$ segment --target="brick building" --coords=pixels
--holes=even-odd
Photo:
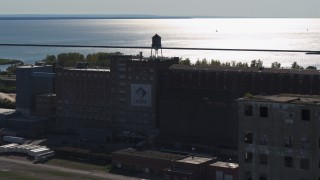
[[[129,131],[148,134],[158,129],[158,107],[159,97],[161,93],[161,84],[163,73],[167,71],[172,64],[178,63],[178,58],[167,58],[159,60],[145,59],[134,59],[130,56],[113,56],[111,60],[111,97],[112,117],[114,120],[114,124],[113,128],[122,131]]]
[[[175,160],[180,159],[184,157],[184,155],[163,152],[150,150],[145,150],[125,149],[121,149],[123,150],[119,150],[112,153],[112,166],[115,168],[127,170],[132,170],[140,172],[156,174],[157,175],[163,175],[163,170],[171,166]]]
[[[158,98],[161,91],[160,87],[164,72],[173,64],[178,62],[178,58],[148,59],[141,58],[133,60],[132,56],[111,56],[110,69],[90,69],[86,68],[80,69],[71,68],[58,71],[56,77],[57,111],[57,125],[59,129],[66,131],[71,131],[88,136],[92,133],[92,139],[94,139],[94,133],[100,134],[96,130],[104,131],[106,135],[98,135],[106,138],[110,139],[112,135],[125,138],[129,137],[138,138],[146,137],[151,134],[157,132],[158,126]]]
[[[202,66],[195,66],[175,64],[170,69],[163,84],[159,110],[160,133],[162,141],[174,143],[176,147],[181,147],[185,144],[193,145],[205,145],[209,148],[214,147],[237,149],[238,145],[238,113],[236,100],[248,93],[255,94],[269,94],[288,93],[311,94],[320,94],[320,73],[316,70],[305,70],[257,68],[224,67]]]
[[[164,179],[167,180],[176,180],[174,179],[183,180],[207,180],[208,178],[208,166],[215,161],[216,158],[210,157],[204,157],[191,155],[175,161],[174,162],[171,167],[164,169]]]
[[[217,161],[209,165],[208,170],[208,179],[213,180],[237,180],[239,179],[238,175],[239,165],[235,163],[225,162],[221,161]]]
[[[71,68],[61,70],[56,73],[56,96],[57,100],[56,123],[58,130],[71,132],[80,133],[81,129],[86,129],[96,131],[102,129],[110,128],[112,124],[110,116],[110,69],[79,69]]]
[[[320,178],[319,164],[320,164],[319,146],[320,138],[320,121],[319,114],[320,110],[319,106],[320,100],[320,96],[300,95],[283,95],[263,96],[256,96],[239,99],[239,158],[240,172],[239,174],[240,180],[289,180],[293,179],[304,180],[312,180]]]
[[[190,155],[185,155],[159,151],[155,150],[136,150],[131,148],[129,149],[123,149],[116,151],[112,153],[112,165],[113,169],[119,169],[146,173],[147,174],[154,174],[159,176],[167,180],[209,180],[213,179],[218,180],[238,180],[238,164],[234,163],[229,163],[221,161],[217,161],[217,158],[208,156]]]
[[[42,95],[37,95],[35,99],[35,112],[36,116],[41,117],[53,117],[55,116],[56,108],[56,94],[40,94]]]

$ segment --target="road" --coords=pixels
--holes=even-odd
[[[55,170],[68,173],[75,173],[90,176],[94,176],[99,178],[103,178],[107,180],[138,180],[138,178],[130,177],[119,175],[112,174],[105,172],[107,173],[102,173],[94,172],[90,171],[78,170],[62,167],[55,166],[44,164],[33,164],[32,162],[28,161],[19,160],[15,159],[12,159],[4,157],[0,157],[0,161],[9,162],[24,165],[36,167],[46,168],[48,169]]]

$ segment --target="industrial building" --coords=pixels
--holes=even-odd
[[[238,150],[238,109],[236,99],[242,97],[246,94],[265,94],[269,95],[281,93],[312,94],[320,94],[320,72],[316,70],[273,69],[269,68],[252,68],[230,67],[206,66],[187,65],[175,64],[170,67],[169,73],[165,74],[165,79],[162,84],[162,92],[159,98],[160,103],[159,108],[159,125],[161,141],[166,143],[171,142],[172,147],[181,148],[188,146],[188,148],[199,145],[197,148],[206,146],[208,150],[213,147]]]
[[[320,140],[320,123],[319,114],[320,110],[319,106],[320,100],[320,96],[303,95],[281,94],[282,95],[262,96],[250,96],[238,99],[239,105],[239,161],[240,171],[239,176],[240,180],[290,180],[294,179],[303,180],[314,180],[320,178],[319,164],[320,164],[319,146]]]
[[[36,96],[40,94],[44,94],[53,93],[53,66],[37,66],[31,65],[29,66],[21,66],[17,67],[16,74],[16,110],[24,114],[31,114],[35,113],[35,100]]]
[[[35,99],[35,115],[39,117],[45,117],[43,118],[53,117],[55,116],[56,108],[56,94],[49,93],[51,94],[41,94],[36,96]]]
[[[140,172],[149,173],[155,174],[161,176],[163,175],[163,170],[168,167],[172,166],[173,162],[184,157],[184,155],[177,154],[157,151],[153,150],[144,150],[126,149],[122,149],[112,153],[112,166],[115,168],[126,170],[132,170]]]
[[[129,148],[131,149],[123,149],[116,151],[112,153],[112,165],[113,169],[120,169],[130,171],[142,172],[148,174],[154,174],[159,176],[166,180],[207,180],[211,179],[218,180],[238,180],[238,164],[234,163],[221,161],[217,161],[217,158],[209,156],[204,156],[193,154],[178,154],[171,152],[165,152],[154,150],[138,150]]]
[[[56,99],[57,103],[56,112],[56,127],[59,131],[79,134],[84,133],[89,135],[95,132],[97,141],[107,142],[107,133],[106,129],[111,127],[110,108],[110,69],[82,69],[70,68],[68,69],[63,69],[56,72]],[[97,138],[100,134],[101,136]]]
[[[144,59],[134,59],[130,56],[114,56],[111,60],[111,65],[110,69],[112,78],[111,79],[111,98],[112,116],[114,124],[113,128],[118,130],[118,132],[127,131],[138,132],[144,134],[151,134],[159,128],[158,109],[159,97],[162,92],[161,89],[163,75],[169,68],[173,64],[178,64],[179,58]]]
[[[68,132],[73,132],[89,138],[93,141],[106,142],[111,141],[115,135],[119,138],[130,138],[137,139],[146,138],[157,132],[158,126],[158,98],[161,92],[161,82],[163,77],[163,73],[173,64],[178,63],[179,58],[146,59],[142,57],[134,60],[131,56],[111,56],[110,69],[68,68],[60,70],[56,73],[56,95],[57,101],[56,124],[61,131]]]

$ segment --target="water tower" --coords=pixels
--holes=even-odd
[[[151,57],[153,57],[152,52],[153,48],[155,51],[155,53],[154,57],[157,58],[158,58],[158,50],[161,49],[161,58],[162,56],[162,50],[161,41],[161,37],[157,34],[152,37],[151,53]]]

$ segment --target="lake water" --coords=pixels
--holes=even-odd
[[[59,20],[0,20],[0,43],[22,43],[55,44],[94,45],[139,46],[151,46],[151,37],[157,33],[162,37],[162,47],[189,47],[212,48],[239,48],[272,49],[311,50],[320,50],[320,19],[240,19],[218,18],[216,19],[81,19]],[[299,64],[305,66],[311,65],[320,67],[320,55],[306,55],[302,53],[286,53],[252,52],[195,51],[167,50],[163,50],[163,56],[178,56],[184,58],[190,58],[193,62],[198,59],[218,59],[223,62],[230,61],[236,61],[249,62],[254,59],[261,59],[266,67],[275,61],[281,62],[282,66],[289,67],[295,60]],[[137,54],[142,50],[145,56],[150,56],[150,50],[130,49],[103,49],[81,48],[59,48],[37,47],[0,47],[0,58],[10,58],[19,59],[29,63],[42,59],[49,54],[58,54],[64,52],[79,52],[85,54],[104,51],[109,52],[120,51],[126,54]]]

